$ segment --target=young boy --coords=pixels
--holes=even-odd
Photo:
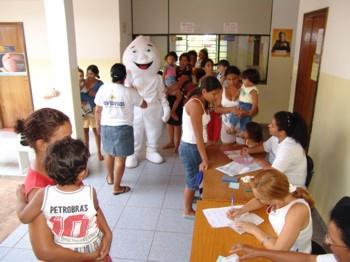
[[[46,170],[50,178],[54,180],[57,184],[39,190],[32,200],[27,204],[21,192],[17,192],[18,198],[17,213],[18,217],[22,223],[31,223],[42,212],[46,219],[48,225],[54,236],[54,240],[57,244],[81,253],[93,253],[101,250],[101,261],[111,261],[108,255],[112,239],[112,233],[103,215],[97,217],[97,212],[100,208],[98,202],[95,190],[92,186],[83,185],[82,180],[87,176],[87,164],[89,153],[87,148],[82,141],[68,137],[54,143],[49,147],[44,160]]]

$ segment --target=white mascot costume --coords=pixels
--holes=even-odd
[[[126,86],[130,86],[137,89],[138,92],[148,104],[147,108],[143,109],[139,107],[134,107],[134,145],[135,153],[127,158],[126,163],[126,167],[130,168],[138,166],[138,160],[144,141],[144,135],[146,135],[146,159],[154,163],[162,163],[165,159],[158,153],[159,140],[162,133],[163,125],[170,117],[170,110],[168,102],[166,98],[162,77],[158,73],[160,66],[160,56],[157,50],[148,37],[142,36],[138,36],[135,40],[131,42],[124,52],[123,57],[123,62],[127,70],[127,77],[125,83]]]

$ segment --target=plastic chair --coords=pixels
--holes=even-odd
[[[313,161],[311,157],[307,155],[306,157],[307,159],[307,175],[305,183],[305,186],[308,187],[311,181],[314,171],[314,165]]]

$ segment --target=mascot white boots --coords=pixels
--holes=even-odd
[[[158,51],[155,46],[151,43],[149,38],[144,36],[140,36],[133,40],[129,45],[124,52],[123,57],[123,62],[127,70],[127,77],[125,83],[126,86],[130,86],[136,88],[139,94],[144,98],[148,105],[145,109],[134,107],[134,133],[135,143],[134,145],[135,153],[127,158],[126,163],[126,167],[130,168],[138,166],[138,159],[146,134],[146,159],[154,163],[162,163],[164,160],[158,151],[159,141],[163,127],[162,121],[165,122],[170,118],[170,109],[166,97],[162,77],[156,73],[160,70],[160,57]]]

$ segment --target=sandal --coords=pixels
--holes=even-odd
[[[111,179],[107,174],[106,179],[106,181],[108,185],[113,185],[114,184],[113,179]]]
[[[121,186],[122,190],[118,192],[112,192],[113,195],[117,195],[129,192],[131,189],[130,187],[126,186],[122,186],[122,188]]]

